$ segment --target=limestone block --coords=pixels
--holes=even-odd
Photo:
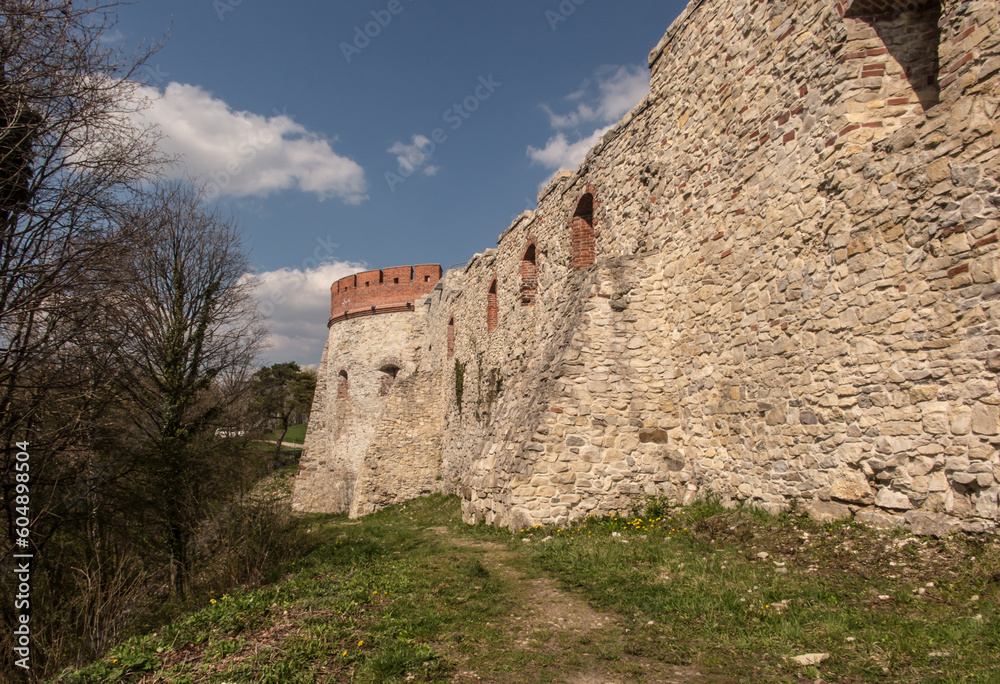
[[[976,434],[987,435],[997,435],[1000,431],[1000,423],[998,423],[998,410],[996,406],[992,406],[981,403],[978,403],[972,407],[971,424],[972,432]]]
[[[875,497],[875,505],[882,508],[901,510],[908,510],[914,507],[907,495],[893,490],[888,487],[881,487]]]
[[[925,385],[911,389],[910,394],[910,401],[914,404],[927,401],[931,401],[937,397],[938,389],[938,385]]]
[[[903,516],[889,514],[876,508],[868,508],[857,511],[854,518],[859,522],[882,528],[888,528],[904,526],[907,522]]]
[[[938,472],[931,475],[928,487],[928,492],[943,492],[949,489],[948,479],[944,472]]]
[[[841,470],[831,486],[830,493],[832,498],[854,503],[871,503],[873,492],[867,480],[860,472],[848,470]]]
[[[845,505],[832,502],[816,501],[808,501],[800,507],[815,520],[819,522],[828,522],[851,517],[851,511],[849,507]]]
[[[946,537],[951,532],[959,529],[959,521],[955,518],[943,513],[936,513],[923,510],[910,510],[905,515],[905,520],[908,526],[916,534],[925,536]]]
[[[950,427],[952,434],[957,436],[968,434],[971,428],[972,409],[968,407],[962,406],[952,410],[950,417]]]
[[[991,520],[996,520],[1000,519],[1000,509],[998,509],[998,491],[1000,491],[996,486],[989,490],[980,493],[976,503],[975,512],[977,516]]]
[[[960,485],[969,485],[977,481],[977,475],[972,473],[964,472],[956,472],[951,475],[952,481]]]
[[[625,455],[622,451],[615,449],[606,449],[603,456],[603,463],[616,463],[625,459]]]
[[[935,468],[936,464],[934,459],[926,456],[923,456],[912,459],[907,468],[909,475],[914,476],[924,476],[930,473]]]
[[[949,403],[945,402],[937,402],[927,401],[921,405],[922,417],[922,427],[924,432],[934,435],[947,434],[950,428]],[[934,395],[935,397],[938,389],[934,386]],[[911,393],[911,399],[915,391],[914,389]]]
[[[846,443],[837,447],[832,454],[833,458],[839,463],[853,465],[859,462],[865,453],[866,448],[865,445],[858,443]]]

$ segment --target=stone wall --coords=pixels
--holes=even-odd
[[[391,392],[381,418],[377,424],[356,480],[355,495],[350,508],[351,517],[367,514],[386,506],[412,499],[424,494],[443,490],[443,479],[441,474],[444,407],[440,373],[418,372],[400,379]]]
[[[331,325],[329,337],[318,369],[318,382],[304,444],[304,450],[293,494],[293,508],[297,510],[336,513],[350,511],[354,498],[357,478],[394,385],[412,375],[416,367],[415,351],[416,343],[415,313],[404,311],[341,321]]]
[[[897,3],[892,0],[766,3],[707,0],[690,4],[650,55],[652,93],[596,144],[575,174],[562,173],[541,192],[537,210],[523,214],[501,235],[497,248],[475,256],[464,269],[449,271],[430,295],[417,303],[411,352],[438,389],[430,434],[411,445],[427,464],[440,457],[441,485],[462,494],[465,519],[516,527],[620,510],[645,495],[661,494],[683,502],[706,494],[783,511],[795,500],[819,518],[851,515],[882,524],[908,523],[920,530],[993,527],[998,519],[1000,371],[1000,263],[996,249],[1000,222],[1000,22],[995,1]]]

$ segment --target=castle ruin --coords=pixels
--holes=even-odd
[[[523,214],[501,234],[497,247],[444,274],[437,265],[362,272],[333,284],[330,329],[294,497],[295,509],[361,515],[433,490],[460,494],[465,520],[518,528],[627,509],[648,494],[688,502],[707,495],[779,511],[796,504],[820,519],[846,517],[929,532],[996,527],[1000,470],[1000,242],[1000,17],[996,0],[792,0],[788,2],[693,0],[650,54],[651,94],[601,139],[575,173],[561,173],[539,194],[537,210]]]

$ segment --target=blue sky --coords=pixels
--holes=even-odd
[[[217,199],[243,219],[252,263],[261,278],[262,309],[271,318],[272,346],[264,361],[318,362],[325,339],[329,283],[355,270],[421,263],[456,264],[491,246],[513,218],[534,206],[538,189],[557,169],[574,169],[599,134],[640,101],[648,89],[647,55],[685,4],[646,0],[519,0],[504,2],[373,0],[265,2],[261,0],[141,0],[120,10],[117,31],[107,37],[133,45],[166,39],[143,71],[150,106],[144,117],[161,127],[164,148],[182,159],[169,173],[198,176]]]

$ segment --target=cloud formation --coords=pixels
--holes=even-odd
[[[264,362],[268,364],[290,361],[296,361],[303,365],[319,362],[328,332],[326,325],[330,314],[330,287],[338,279],[367,269],[366,264],[341,261],[328,261],[314,267],[284,268],[259,274],[256,295],[262,312],[267,318],[270,348],[266,350]]]
[[[539,149],[529,146],[528,155],[533,161],[551,169],[560,170],[569,170],[577,167],[583,160],[587,153],[610,127],[606,127],[596,130],[588,137],[570,143],[564,133],[560,131],[546,143],[545,147]]]
[[[139,88],[139,95],[148,101],[149,106],[138,115],[142,122],[155,124],[163,135],[161,147],[165,153],[178,155],[178,162],[166,171],[172,176],[188,175],[204,182],[210,199],[223,195],[265,197],[277,191],[292,189],[314,194],[321,199],[336,197],[349,204],[358,204],[367,199],[367,183],[363,168],[352,160],[334,152],[330,140],[315,132],[310,131],[285,114],[277,111],[271,116],[233,109],[225,102],[198,86],[172,82],[162,91],[146,86]]]
[[[588,80],[583,86],[563,99],[576,104],[575,108],[561,115],[548,105],[541,105],[549,118],[550,126],[557,131],[540,149],[529,145],[527,152],[532,161],[554,171],[575,169],[583,160],[587,153],[606,131],[626,113],[638,104],[649,92],[650,87],[648,71],[638,66],[605,66],[598,69],[593,82]]]
[[[436,174],[440,167],[427,164],[431,157],[434,146],[429,138],[423,135],[413,135],[409,145],[398,140],[386,150],[390,154],[395,155],[401,173],[409,175],[418,170],[429,177]]]

